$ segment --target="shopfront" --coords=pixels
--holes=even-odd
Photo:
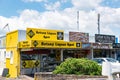
[[[116,54],[116,58],[120,63],[120,43],[113,43],[112,46],[114,50],[114,53]]]
[[[58,65],[68,57],[85,57],[85,55],[82,55],[80,49],[81,51],[81,42],[74,42],[64,41],[64,32],[61,30],[51,30],[43,29],[27,28],[27,30],[25,31],[18,30],[11,32],[6,35],[6,56],[7,54],[6,63],[6,68],[8,68],[9,72],[7,73],[11,76],[9,77],[17,77],[22,74],[33,74],[36,72],[40,72],[53,71],[57,65]],[[81,55],[77,55],[77,53],[79,54]],[[72,56],[67,56],[70,55]]]
[[[6,63],[6,68],[10,69],[9,70],[10,77],[18,77],[19,75],[26,74],[33,74],[36,72],[49,72],[54,70],[57,65],[58,65],[67,58],[71,57],[76,58],[88,58],[97,57],[111,56],[112,50],[110,44],[107,44],[89,43],[89,34],[87,33],[77,33],[72,32],[70,36],[70,41],[64,41],[64,32],[61,30],[53,30],[41,29],[31,28],[27,28],[27,30],[25,31],[14,31],[7,34],[6,39],[6,56],[7,54]]]
[[[44,72],[53,71],[57,65],[58,65],[65,59],[69,57],[75,57],[79,58],[80,57],[84,57],[79,55],[78,54],[81,52],[79,52],[81,47],[81,43],[72,42],[68,42],[62,41],[63,42],[56,41],[52,42],[54,41],[46,41],[36,40],[33,40],[29,41],[25,41],[19,42],[19,46],[21,58],[20,66],[21,74],[34,74],[36,72]],[[76,56],[75,53],[77,52],[77,54]]]
[[[91,46],[92,48],[90,49],[93,49],[93,58],[104,57],[111,57],[115,58],[115,54],[113,53],[112,44],[98,43],[92,43]]]
[[[92,59],[92,58],[105,57],[110,57],[115,58],[116,55],[113,48],[112,49],[112,44],[108,43],[110,44],[106,43],[82,43],[82,49],[81,49],[83,53],[84,51],[87,55],[86,59],[87,58]]]
[[[113,43],[115,43],[115,36],[113,35],[97,34],[95,34],[95,43],[92,44],[92,48],[94,49],[94,53],[93,51],[94,55],[93,56],[94,58],[99,57],[107,57],[116,58],[116,54],[112,46]]]

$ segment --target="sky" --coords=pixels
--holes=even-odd
[[[71,31],[82,32],[89,33],[89,35],[93,35],[98,34],[98,14],[100,14],[100,34],[112,35],[119,36],[120,34],[120,0],[0,0],[0,35],[3,35],[7,33],[8,32],[15,30],[26,30],[26,28],[37,28],[44,29],[63,30],[67,34]],[[77,21],[78,23],[79,21],[79,27],[78,25]],[[79,14],[77,13],[78,11],[79,13]]]

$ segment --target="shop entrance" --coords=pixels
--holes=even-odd
[[[42,64],[42,55],[48,55],[50,52],[50,50],[46,49],[35,49],[37,50],[33,49],[31,49],[27,51],[23,50],[25,51],[21,50],[20,55],[20,73],[23,74],[34,74],[36,72],[40,72]]]
[[[114,59],[114,52],[113,54],[112,50],[108,49],[94,49],[94,53],[93,51],[94,55],[94,58],[103,57],[113,57]]]
[[[70,49],[71,50],[65,49],[64,50],[58,49],[36,49],[38,50],[34,49],[30,51],[21,51],[20,56],[21,54],[20,59],[20,70],[21,74],[34,74],[36,72],[50,72],[54,70],[56,66],[60,65],[61,62],[67,58],[71,57],[76,58],[86,58],[89,52],[89,50],[78,50],[72,49],[74,50]],[[62,51],[64,52],[61,52]]]
[[[39,71],[40,67],[40,55],[38,54],[28,54],[22,53],[21,56],[21,74],[34,74],[35,72],[39,72],[40,70]]]
[[[61,57],[60,53],[61,55],[60,51],[62,50],[56,49],[39,49],[37,50],[25,51],[21,51],[20,56],[21,54],[20,59],[20,73],[23,74],[34,74],[36,72],[50,72],[54,70],[56,66],[60,64],[61,62]]]

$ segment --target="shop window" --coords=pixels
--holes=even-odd
[[[25,54],[21,54],[23,55],[21,56],[22,60],[37,60],[38,59],[38,55],[36,55],[34,54],[35,55],[30,54],[32,55],[28,54],[30,55]]]
[[[8,51],[6,52],[6,56],[4,57],[9,58],[10,58],[11,53],[12,52]]]
[[[10,64],[13,64],[13,51],[11,51],[10,54]]]
[[[60,50],[56,50],[55,56],[57,61],[60,61],[61,57],[61,55]]]

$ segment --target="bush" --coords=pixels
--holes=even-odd
[[[6,76],[6,78],[9,78],[10,76],[9,72]]]
[[[84,58],[78,58],[80,59],[76,58],[69,58],[67,59],[58,66],[56,68],[53,72],[55,74],[70,74],[85,75],[101,75],[102,68],[100,68],[102,67],[98,65],[98,63],[88,59]]]

